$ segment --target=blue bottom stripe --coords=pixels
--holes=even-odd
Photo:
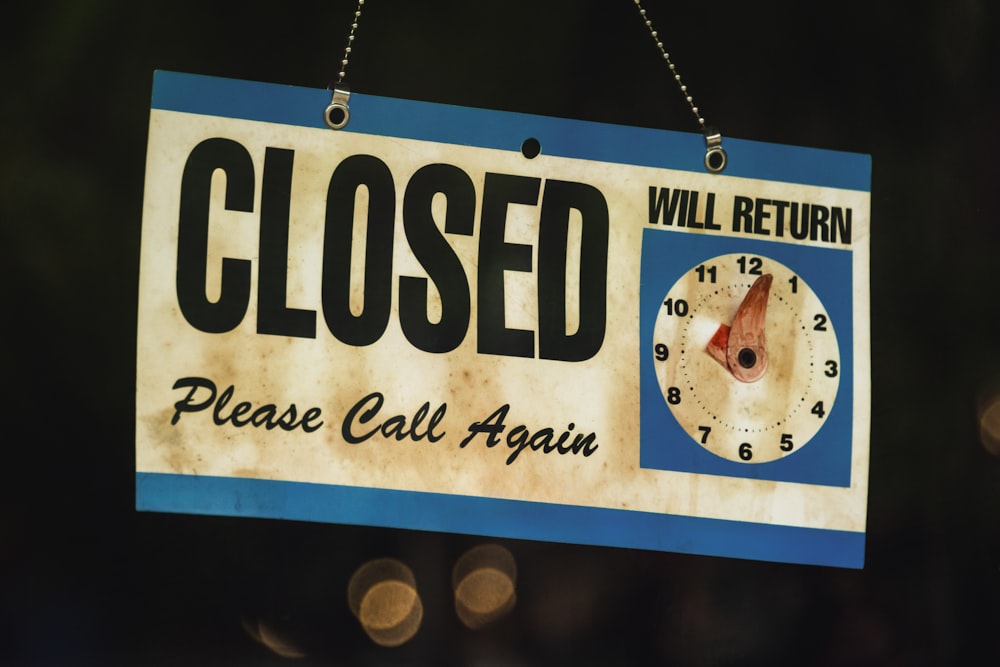
[[[454,495],[241,478],[212,477],[141,472],[136,475],[136,508],[141,511],[152,511],[366,525],[578,544],[620,547],[781,562],[860,568],[864,561],[864,533],[773,525],[665,514]]]

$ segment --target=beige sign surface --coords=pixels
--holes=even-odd
[[[354,96],[349,127],[337,132],[322,125],[323,92],[159,72],[151,110],[141,253],[136,421],[137,506],[143,509],[349,522],[854,566],[862,564],[868,461],[868,178],[838,175],[868,158],[781,147],[804,164],[810,182],[741,176],[736,165],[755,156],[751,142],[729,148],[731,166],[724,175],[644,163],[645,155],[604,156],[623,133],[636,133],[654,143],[688,145],[673,134]],[[737,343],[727,363],[727,342],[755,327],[769,360],[759,379],[744,382]],[[755,325],[745,325],[749,286],[764,274],[769,287]],[[541,144],[541,154],[531,159],[501,137],[506,130]],[[315,125],[295,114],[315,98]],[[740,534],[750,543],[725,545]]]

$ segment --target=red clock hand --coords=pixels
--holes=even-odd
[[[738,380],[747,383],[756,381],[763,377],[768,365],[768,357],[765,338],[765,324],[767,303],[772,280],[772,274],[765,274],[757,279],[749,289],[738,309],[731,326],[721,325],[706,347],[706,351]]]

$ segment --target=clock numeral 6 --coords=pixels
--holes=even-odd
[[[669,404],[675,405],[679,404],[681,401],[680,389],[675,386],[668,388],[666,397]]]
[[[669,350],[666,344],[661,343],[657,343],[654,347],[655,358],[660,361],[664,361],[668,359],[669,355]]]
[[[751,460],[753,456],[752,451],[752,447],[750,443],[742,443],[739,447],[739,451],[738,449],[740,459],[747,461]]]
[[[791,451],[794,446],[791,434],[782,434],[779,448],[783,451]]]

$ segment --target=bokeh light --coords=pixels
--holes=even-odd
[[[419,630],[423,617],[423,607],[412,571],[400,561],[389,558],[369,560],[355,571],[348,584],[348,605],[370,639],[378,645],[388,647],[400,646],[414,637]]]
[[[487,544],[470,549],[457,561],[453,570],[452,583],[454,592],[456,613],[461,621],[470,629],[478,629],[504,616],[514,608],[516,603],[516,562],[512,554],[505,548],[494,544]]]
[[[994,390],[984,394],[979,404],[978,417],[980,441],[984,448],[993,455],[1000,457],[1000,391]]]
[[[275,654],[283,658],[294,659],[303,658],[307,655],[295,641],[273,623],[266,620],[243,617],[242,622],[244,630],[256,641],[267,648]]]

